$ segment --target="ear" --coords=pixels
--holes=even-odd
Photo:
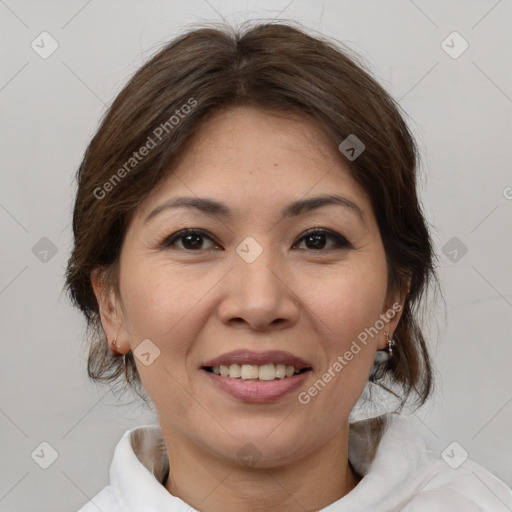
[[[401,289],[392,293],[387,296],[383,310],[380,316],[385,325],[384,326],[379,333],[378,341],[377,345],[379,350],[384,350],[387,345],[388,339],[384,333],[388,333],[390,339],[391,339],[401,318],[405,302],[410,289],[411,277],[408,277],[405,281]]]
[[[130,346],[128,334],[125,327],[125,322],[120,301],[115,292],[105,278],[106,269],[97,268],[92,271],[90,275],[91,283],[99,306],[101,323],[106,336],[106,342],[114,353],[125,354],[130,351]],[[114,340],[116,340],[115,346],[112,345]]]

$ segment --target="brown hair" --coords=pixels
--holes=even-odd
[[[395,335],[397,340],[391,360],[375,367],[369,379],[391,391],[384,382],[398,385],[402,406],[411,394],[421,406],[432,391],[433,373],[425,341],[419,322],[419,305],[431,279],[436,279],[431,239],[419,202],[416,188],[418,151],[414,140],[400,113],[401,108],[377,82],[359,58],[326,37],[312,36],[289,23],[267,23],[248,24],[237,30],[229,26],[206,26],[186,32],[166,45],[136,72],[111,105],[87,149],[77,174],[78,187],[73,217],[74,247],[68,263],[66,285],[73,302],[85,315],[90,335],[88,375],[96,381],[127,384],[146,400],[131,351],[125,355],[125,363],[110,352],[101,327],[98,304],[91,283],[90,274],[95,269],[104,269],[105,284],[118,292],[118,264],[123,237],[133,211],[168,173],[173,159],[189,138],[211,114],[228,107],[251,106],[285,114],[297,113],[315,120],[337,145],[353,133],[365,144],[365,150],[354,160],[345,159],[353,175],[369,195],[379,227],[387,259],[389,290],[399,290],[410,277],[410,287]],[[143,158],[134,158],[135,152],[150,141],[156,144]]]

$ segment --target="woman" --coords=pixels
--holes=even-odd
[[[88,369],[93,380],[129,385],[157,408],[159,424],[126,431],[116,450],[110,471],[111,483],[80,511],[314,511],[494,511],[512,509],[512,491],[503,483],[470,459],[452,468],[437,454],[429,453],[400,410],[407,402],[422,406],[432,391],[432,369],[418,317],[419,304],[435,274],[432,244],[416,191],[417,148],[396,104],[356,59],[330,42],[287,24],[259,24],[237,32],[225,27],[192,30],[167,45],[135,74],[109,109],[80,166],[73,224],[75,243],[67,271],[67,285],[74,302],[86,316],[92,335]],[[370,381],[401,400],[395,412],[352,423],[350,415]]]

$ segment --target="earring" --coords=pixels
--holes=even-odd
[[[389,333],[385,332],[384,333],[388,341],[387,342],[387,346],[388,358],[390,359],[393,355],[393,345],[394,347],[396,343],[395,342],[392,338],[389,337]]]
[[[117,342],[117,336],[112,342],[112,350],[115,352],[117,352],[116,346]]]

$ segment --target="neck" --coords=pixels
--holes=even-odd
[[[362,478],[354,472],[348,461],[348,424],[320,449],[301,458],[285,464],[267,465],[267,467],[250,467],[242,464],[237,460],[228,460],[215,455],[187,439],[176,435],[168,436],[162,428],[170,462],[170,470],[165,486],[171,494],[178,497],[198,510],[206,512],[256,512],[280,509],[292,512],[303,512],[307,510],[319,510],[340,499],[352,490]]]

